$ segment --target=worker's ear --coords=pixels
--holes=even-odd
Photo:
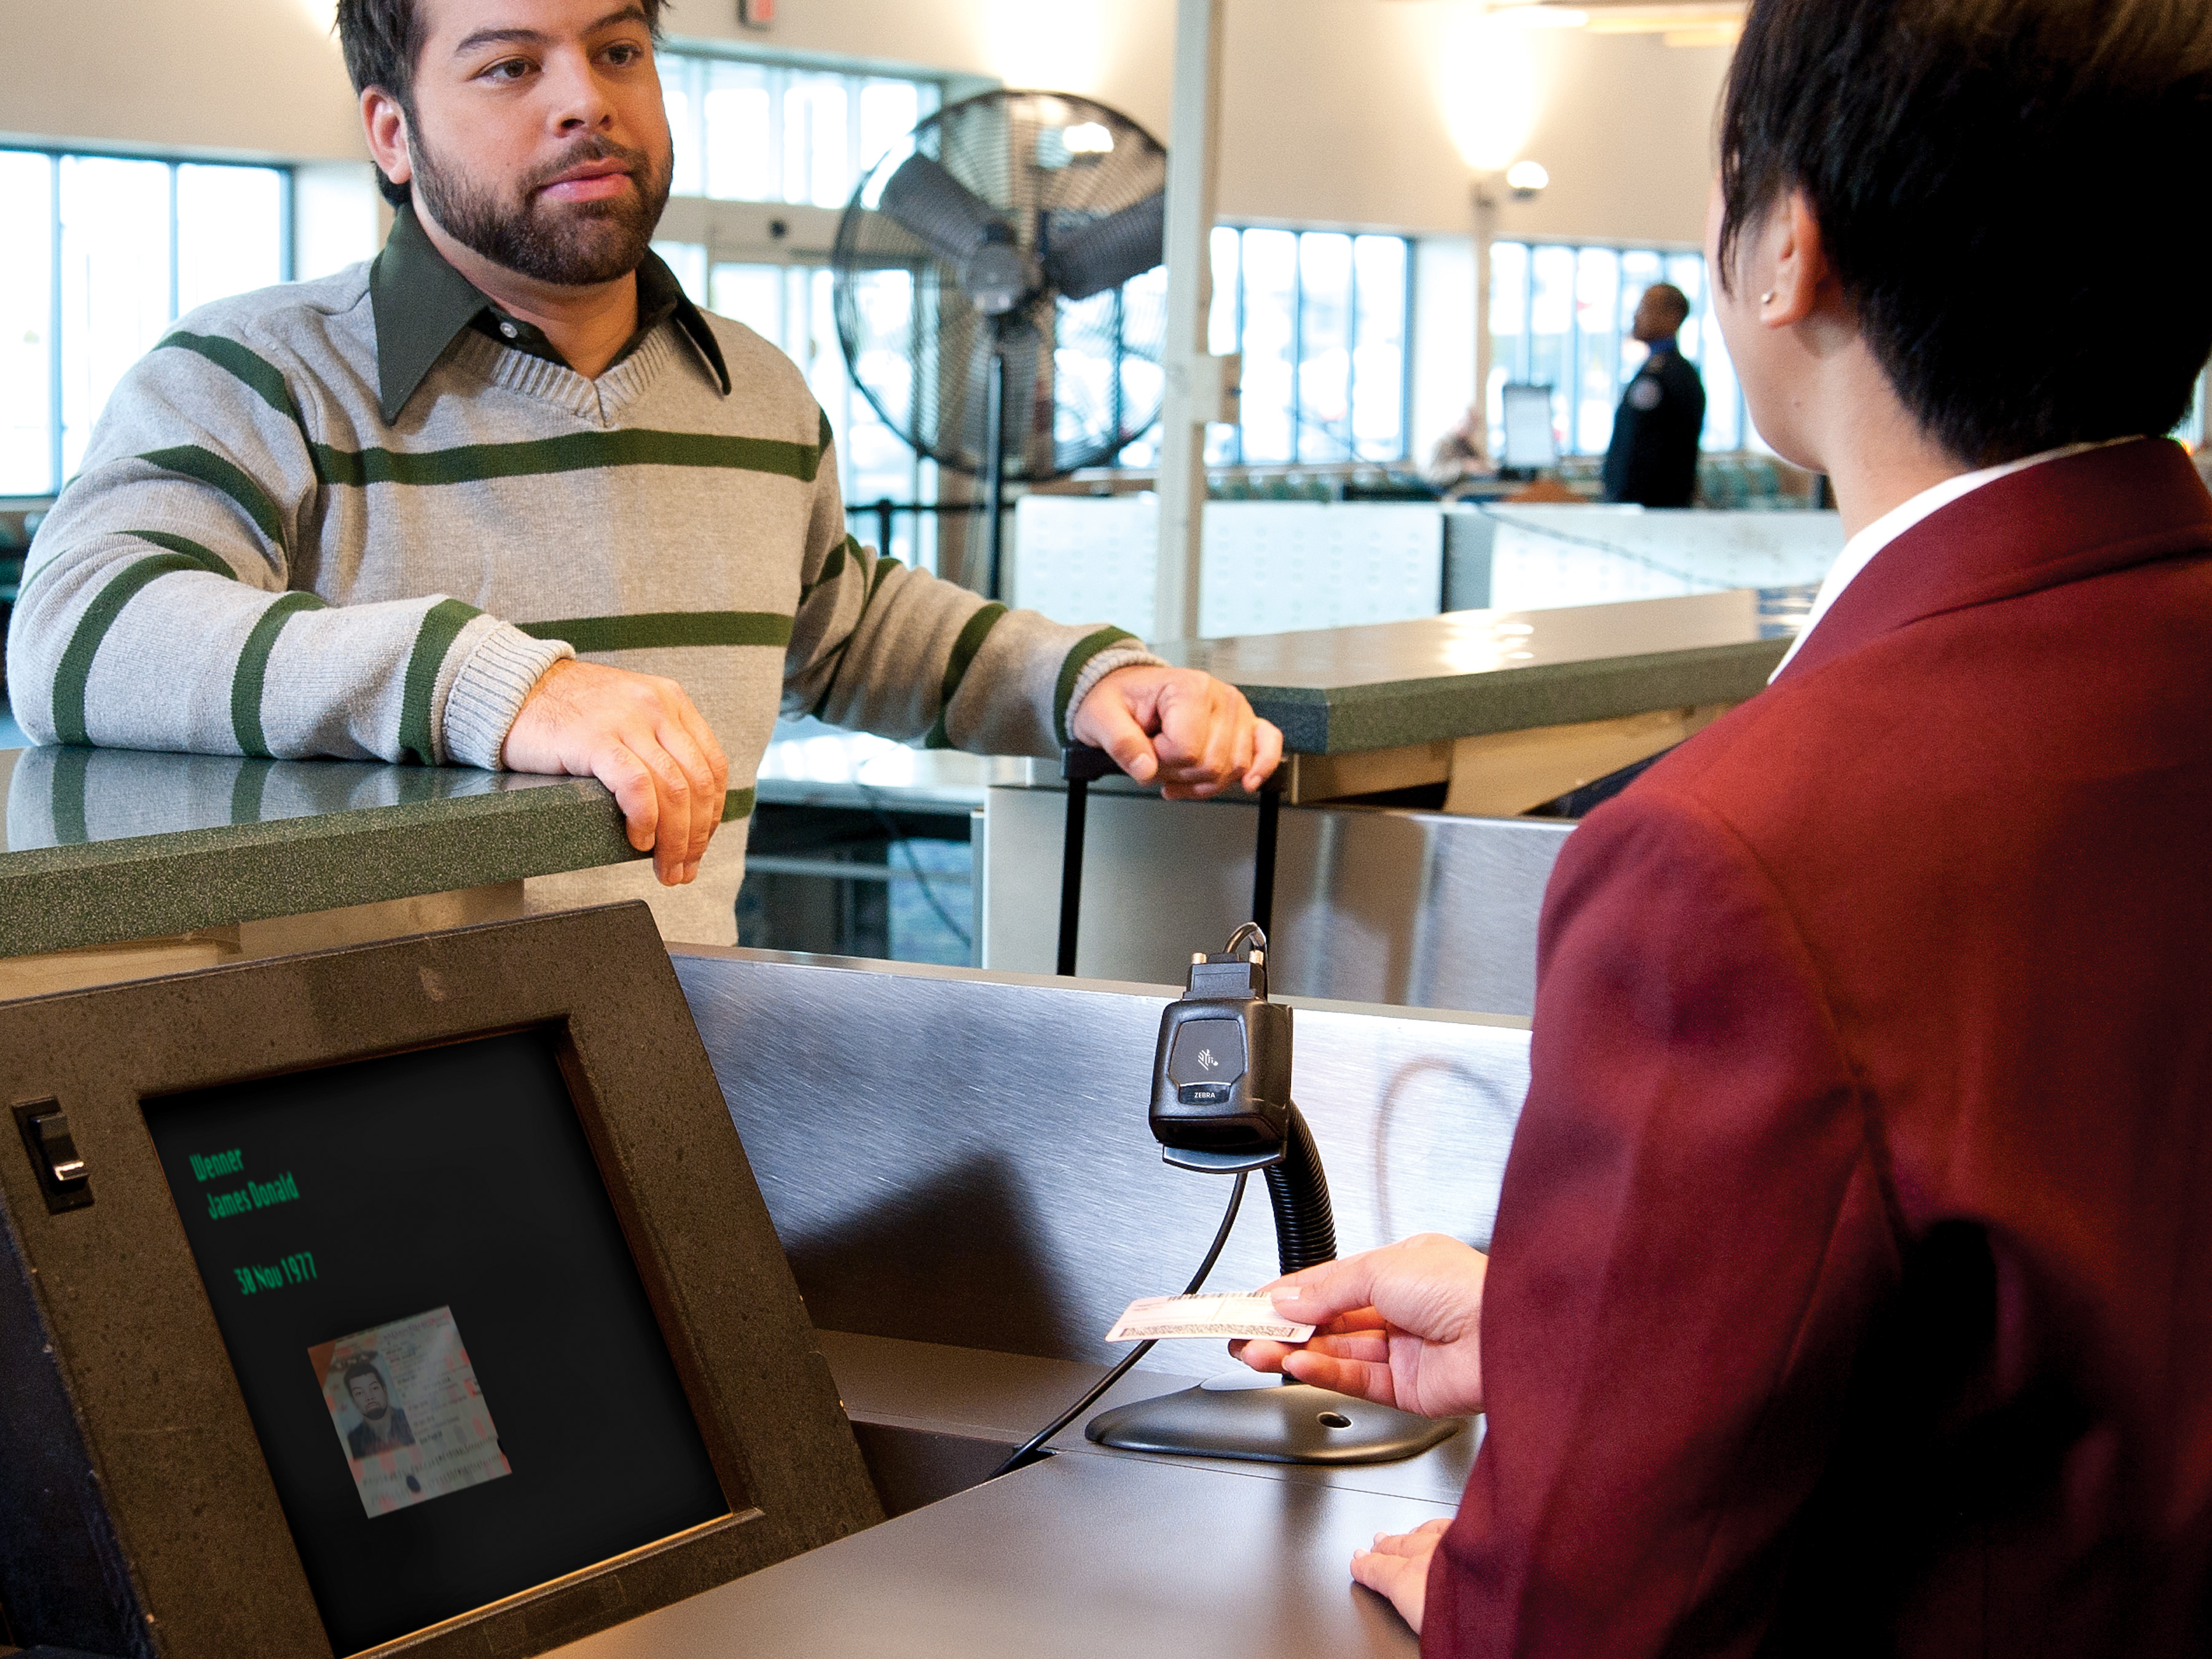
[[[1758,284],[1757,318],[1760,324],[1770,328],[1794,327],[1813,316],[1834,282],[1817,217],[1803,191],[1793,189],[1762,219],[1748,240],[1750,258],[1744,261],[1744,276]]]
[[[411,180],[412,169],[404,111],[398,100],[381,88],[371,85],[360,94],[360,106],[368,146],[379,170],[394,184],[406,184]]]

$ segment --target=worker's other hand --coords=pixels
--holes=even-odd
[[[1075,712],[1068,729],[1077,739],[1104,750],[1124,772],[1141,784],[1158,781],[1168,799],[1206,799],[1236,783],[1252,793],[1272,774],[1282,757],[1282,736],[1273,725],[1258,718],[1240,690],[1197,670],[1132,665],[1102,677]]]
[[[1262,1288],[1283,1318],[1317,1328],[1304,1346],[1256,1340],[1231,1344],[1231,1352],[1255,1370],[1284,1374],[1324,1389],[1433,1417],[1471,1414],[1483,1408],[1479,1328],[1488,1257],[1455,1238],[1437,1234],[1425,1234],[1289,1275]]]
[[[1433,1556],[1452,1521],[1442,1516],[1407,1534],[1376,1534],[1372,1548],[1354,1552],[1351,1571],[1355,1581],[1386,1596],[1417,1634],[1421,1631],[1427,1581]]]
[[[674,886],[694,880],[708,844],[721,821],[728,769],[726,759],[705,720],[675,680],[573,660],[562,660],[547,669],[530,691],[506,739],[501,761],[511,770],[596,777],[612,791],[626,820],[628,838],[635,848],[652,851],[658,880]]]

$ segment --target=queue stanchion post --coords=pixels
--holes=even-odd
[[[1074,975],[1079,933],[1088,785],[1118,769],[1105,750],[1090,745],[1074,744],[1062,750],[1062,775],[1067,791],[1056,965],[1056,973],[1063,977]]]

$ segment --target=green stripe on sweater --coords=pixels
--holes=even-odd
[[[160,468],[191,477],[228,496],[279,550],[286,548],[282,519],[273,501],[250,476],[223,457],[198,445],[188,445],[145,453],[137,458]]]
[[[435,764],[436,747],[432,720],[432,704],[441,668],[456,638],[467,623],[483,612],[460,601],[448,599],[430,608],[420,626],[405,674],[398,735],[402,760],[424,765]]]
[[[303,442],[307,441],[304,421],[280,369],[241,343],[222,337],[203,336],[179,329],[159,341],[155,349],[173,348],[191,351],[228,372],[253,392],[273,410],[289,420],[301,433]]]
[[[82,613],[56,669],[52,696],[52,716],[58,741],[68,745],[88,744],[86,700],[89,674],[101,642],[131,599],[152,581],[165,574],[191,572],[220,574],[235,580],[228,564],[197,544],[159,532],[130,532],[161,545],[181,542],[182,547],[131,562],[106,585]]]
[[[1134,640],[1136,635],[1111,626],[1100,629],[1078,642],[1064,660],[1057,680],[1054,699],[1054,730],[1057,741],[1064,748],[1072,742],[1067,725],[1072,712],[1067,706],[1081,672],[1097,654],[1116,644]]]
[[[748,818],[753,813],[757,791],[754,787],[726,791],[721,822],[726,823]]]
[[[292,591],[276,599],[256,622],[243,647],[234,671],[231,696],[231,714],[234,735],[243,755],[269,758],[261,713],[267,665],[278,636],[292,617],[303,611],[325,608],[324,601],[313,593]]]
[[[834,546],[826,557],[820,574],[803,587],[800,597],[802,603],[814,592],[836,579],[842,573],[848,556],[856,560],[861,556],[861,547],[856,538],[848,534],[842,542]]]
[[[632,466],[659,466],[744,471],[814,482],[821,463],[823,447],[780,441],[623,428],[508,443],[471,445],[415,453],[381,449],[343,451],[318,443],[312,447],[319,475],[331,483],[361,487],[381,483],[434,486]]]
[[[234,580],[236,574],[228,561],[198,542],[170,532],[141,529],[123,532],[187,558],[209,573]]]
[[[781,648],[789,643],[793,618],[778,613],[709,611],[650,613],[516,623],[522,631],[538,639],[566,641],[580,653],[684,647],[763,646]]]
[[[942,682],[939,714],[925,740],[925,747],[941,749],[951,747],[946,724],[951,706],[969,668],[993,628],[1006,613],[1008,607],[994,602],[980,608],[968,621],[955,641]]]

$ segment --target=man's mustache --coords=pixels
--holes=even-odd
[[[621,162],[641,187],[653,177],[651,156],[645,151],[623,145],[602,136],[593,135],[578,142],[559,158],[532,172],[524,181],[523,194],[532,197],[579,166],[611,159]]]

